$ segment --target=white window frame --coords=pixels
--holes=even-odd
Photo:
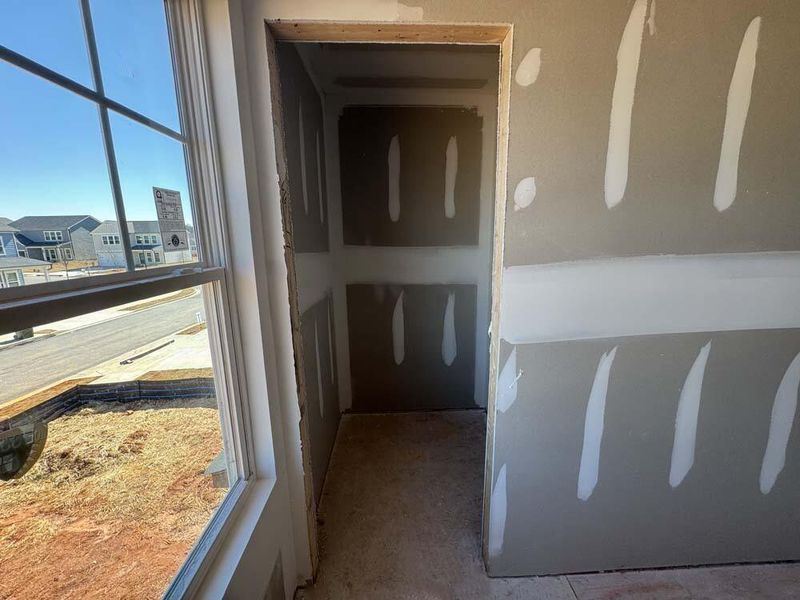
[[[143,240],[143,236],[140,234],[136,234],[135,236],[136,244],[141,244],[145,243]]]
[[[47,230],[43,231],[44,241],[54,241],[58,242],[63,241],[63,233],[59,230]]]
[[[59,253],[56,247],[44,247],[42,248],[44,260],[50,262],[56,262],[60,260]]]
[[[22,279],[18,271],[5,271],[4,274],[4,287],[9,288],[13,288],[22,286]],[[13,284],[9,281],[9,275],[14,274],[15,280]]]
[[[65,260],[74,260],[72,249],[68,247],[63,247],[62,250],[64,257]]]
[[[116,166],[109,156],[109,166],[120,234],[106,238],[124,247],[126,272],[70,279],[4,290],[0,294],[0,334],[198,285],[205,285],[204,299],[221,422],[226,435],[226,456],[230,474],[235,476],[235,481],[165,593],[166,598],[190,597],[198,588],[256,477],[253,440],[237,313],[237,302],[230,270],[231,255],[216,147],[215,132],[206,65],[200,6],[196,0],[167,0],[166,6],[176,83],[182,133],[175,132],[104,96],[88,1],[81,0],[89,54],[97,91],[85,87],[12,51],[0,48],[0,60],[6,60],[92,101],[98,105],[105,142],[110,140],[109,110],[113,110],[184,143],[195,231],[199,243],[196,262],[176,266],[164,265],[145,270],[136,270]]]
[[[6,251],[4,242],[2,236],[0,236],[0,256],[6,256]]]

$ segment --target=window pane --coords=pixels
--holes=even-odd
[[[19,271],[21,285],[86,277],[115,270],[99,264],[95,235],[102,222],[108,220],[116,227],[115,214],[97,108],[95,104],[0,60],[0,205],[0,238],[5,249],[5,256],[0,257],[0,274]]]
[[[107,96],[175,130],[180,129],[170,48],[164,4],[163,0],[92,0],[91,5],[93,21],[105,92]]]
[[[82,17],[78,0],[1,0],[0,5],[0,44],[88,87],[93,88],[90,64],[86,47]]]
[[[110,119],[120,178],[134,259],[137,268],[146,268],[154,266],[154,256],[152,261],[147,260],[147,252],[159,251],[165,264],[179,264],[197,261],[197,254],[183,144],[116,113],[111,112]],[[157,206],[168,206],[171,201],[177,202],[181,212],[168,222],[162,217],[160,222]],[[137,235],[142,236],[140,244],[137,239]]]
[[[0,598],[159,598],[181,565],[236,477],[223,435],[204,313],[203,288],[191,288],[42,326],[17,336],[33,338],[21,344],[10,335],[1,335],[0,388],[0,441],[26,441],[19,451],[0,451],[0,543],[4,575],[0,580]]]

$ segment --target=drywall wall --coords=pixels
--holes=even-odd
[[[332,246],[342,281],[336,291],[342,297],[341,312],[336,314],[340,362],[340,395],[344,409],[355,408],[354,393],[349,377],[360,369],[350,359],[351,343],[346,305],[347,287],[352,284],[392,286],[413,285],[475,285],[474,325],[468,326],[473,335],[474,371],[471,398],[463,395],[466,383],[460,386],[457,393],[462,407],[486,406],[488,378],[488,343],[494,178],[496,143],[496,90],[492,82],[497,80],[496,50],[492,53],[466,48],[457,51],[435,51],[428,47],[418,52],[409,50],[393,52],[387,48],[376,54],[362,53],[370,58],[367,64],[352,58],[349,63],[362,75],[380,66],[381,57],[387,57],[389,73],[409,72],[406,63],[423,72],[419,62],[433,64],[437,75],[446,74],[449,63],[458,76],[462,59],[470,63],[486,82],[484,89],[340,89],[326,96],[331,186]],[[471,123],[480,120],[480,151],[473,151],[481,160],[473,167],[479,182],[477,206],[472,209],[477,220],[477,242],[470,245],[451,245],[439,236],[436,246],[428,245],[438,236],[420,237],[417,246],[347,245],[344,237],[343,186],[338,185],[342,170],[339,166],[339,119],[349,108],[366,107],[421,108],[453,107]],[[438,195],[429,200],[429,211],[439,213],[430,218],[448,222],[445,212],[448,135],[440,134],[438,169],[433,178],[440,183]],[[386,222],[402,230],[405,213],[401,201],[399,221],[392,223],[388,210],[388,191],[380,190],[371,204],[378,207]],[[403,410],[395,401],[384,405],[382,398],[395,397],[388,386],[383,386],[381,393],[373,395],[372,406],[362,404],[358,410]],[[408,407],[452,408],[454,395],[442,394],[436,404],[420,400]],[[455,219],[471,200],[470,196],[458,195],[454,186]],[[428,383],[434,388],[440,380],[433,368]],[[438,326],[430,331],[431,340],[440,336]],[[399,369],[392,362],[375,368]],[[458,174],[464,168],[459,147]],[[349,52],[341,50],[333,54],[331,60]],[[382,154],[386,165],[388,160],[388,147]],[[430,363],[438,368],[440,361]]]
[[[293,44],[278,43],[276,53],[280,71],[282,110],[284,126],[284,140],[288,174],[289,199],[291,207],[292,233],[293,248],[296,253],[313,252],[326,252],[329,246],[327,203],[326,168],[323,154],[325,149],[322,100]]]
[[[798,202],[800,141],[798,62],[800,58],[800,7],[792,1],[675,0],[670,3],[614,0],[600,4],[573,0],[514,0],[502,3],[421,0],[411,18],[429,22],[514,23],[514,43],[504,267],[510,267],[626,257],[800,251]],[[504,345],[494,362],[500,376],[512,355],[516,363],[496,392],[523,421],[542,429],[517,427],[499,411],[491,455],[487,546],[489,573],[522,575],[660,564],[692,564],[731,560],[734,547],[741,561],[797,558],[797,541],[781,510],[798,484],[795,422],[790,416],[793,354],[800,350],[795,324],[786,331],[727,332],[724,345],[710,331],[588,339],[585,330],[569,336],[577,341]],[[398,2],[253,1],[244,3],[249,66],[246,70],[254,115],[268,104],[263,18],[395,20],[405,8]],[[698,376],[687,377],[711,339],[700,396],[693,466],[675,489],[669,484],[678,406],[688,378],[685,406],[695,405]],[[744,454],[757,446],[762,457],[784,437],[789,429],[785,465],[767,494],[761,493],[761,473]],[[735,395],[745,412],[714,412],[710,430],[703,423],[705,397],[723,397],[731,388],[728,379],[746,383],[747,394]],[[644,349],[634,372],[625,366],[621,377],[659,384],[655,392],[643,385],[616,386],[615,367],[628,364],[629,343]],[[666,440],[667,450],[639,446],[624,459],[605,450],[635,436]],[[586,443],[586,409],[592,396],[593,414],[607,414],[599,444]],[[593,534],[612,515],[638,514],[663,503],[672,508],[627,522],[617,517],[609,538]],[[560,416],[577,397],[584,403],[561,427],[530,419],[541,409]],[[558,526],[580,513],[582,525],[568,549],[560,543]],[[760,424],[759,444],[749,434],[740,450],[733,434],[742,432],[742,413]],[[585,501],[577,498],[581,463],[585,465],[583,483],[593,482],[591,464],[597,464],[597,482]],[[706,508],[721,488],[723,500],[733,484],[745,487],[712,514]],[[271,129],[257,126],[254,135],[269,159]],[[630,427],[625,432],[610,423],[612,409],[628,415]],[[546,494],[564,487],[576,498],[562,515],[563,494]],[[652,297],[639,307],[656,317],[663,306]],[[561,367],[554,350],[561,345],[573,364]],[[553,461],[558,449],[573,470],[563,471]],[[658,482],[642,493],[644,473]],[[731,172],[736,172],[736,194],[730,204]],[[637,539],[649,540],[651,547],[640,555]],[[590,420],[589,443],[601,431]],[[607,478],[611,463],[625,475]],[[273,218],[270,231],[280,231],[280,221]],[[576,546],[589,547],[574,559]],[[681,427],[680,440],[692,439]],[[740,463],[747,476],[733,472]],[[264,191],[272,202],[278,192]],[[600,447],[596,460],[589,450]]]
[[[416,106],[347,106],[339,119],[339,153],[344,242],[348,245],[381,246],[453,246],[478,244],[480,209],[480,173],[482,142],[482,118],[477,115],[477,109]]]
[[[352,410],[368,412],[473,407],[474,387],[476,285],[408,285],[352,284],[347,286],[347,302],[353,401]]]
[[[302,313],[300,334],[302,339],[305,388],[305,404],[311,450],[311,465],[315,500],[319,502],[325,476],[338,429],[340,413],[336,375],[335,336],[332,316],[333,310],[332,296],[329,296],[318,302],[312,307]]]
[[[294,266],[289,289],[293,291],[299,320],[295,335],[300,336],[295,345],[296,360],[302,371],[298,379],[305,428],[308,434],[308,447],[314,500],[319,501],[340,418],[333,315],[333,274],[329,240],[329,218],[325,152],[323,100],[306,66],[293,44],[277,43],[276,58],[280,76],[280,92],[286,176],[283,184],[288,191],[288,205],[283,218],[292,232],[287,238],[294,252],[289,258]]]

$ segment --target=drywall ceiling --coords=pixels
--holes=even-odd
[[[498,48],[491,46],[412,44],[320,43],[297,43],[297,49],[323,92],[328,94],[343,93],[357,89],[371,89],[380,88],[484,90],[489,93],[496,93],[498,74]]]

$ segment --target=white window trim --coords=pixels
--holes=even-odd
[[[2,237],[0,237],[0,256],[6,256],[6,250],[4,242]]]
[[[45,241],[63,241],[63,233],[59,230],[43,230],[43,236]]]
[[[65,247],[61,249],[64,254],[64,258],[67,260],[74,260],[74,255],[73,257],[72,249],[68,247]]]

